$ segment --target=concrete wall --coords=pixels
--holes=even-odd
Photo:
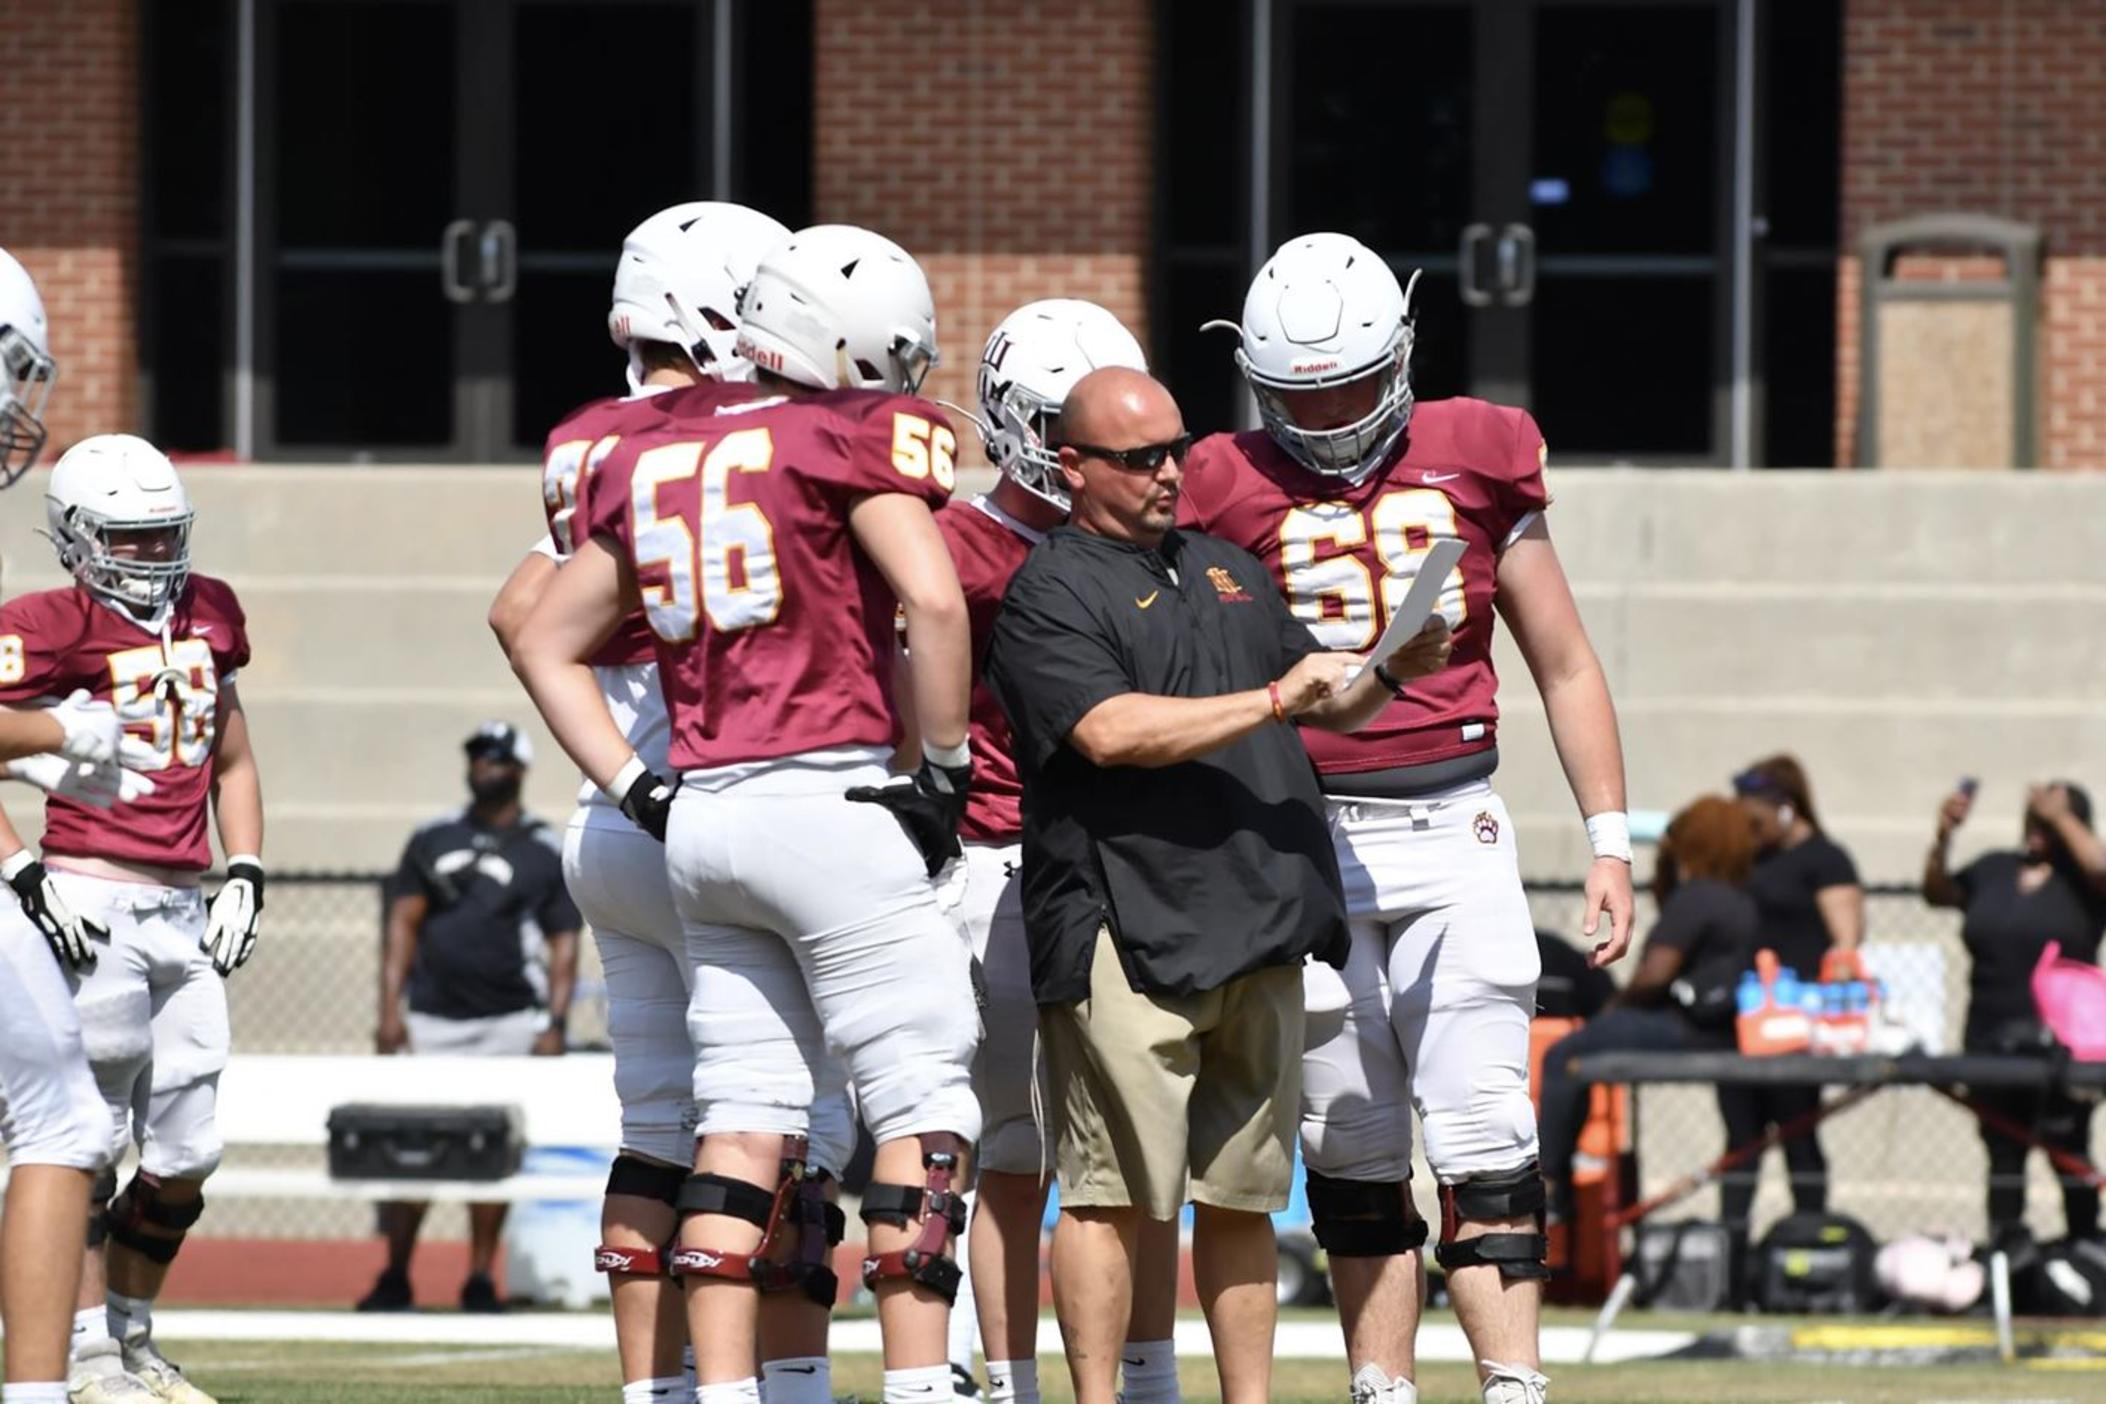
[[[1961,773],[1983,779],[1979,816],[1959,850],[2012,839],[2026,780],[2064,774],[2106,788],[2106,484],[2088,475],[1757,474],[1552,469],[1554,531],[1620,704],[1635,808],[1673,808],[1762,754],[1789,748],[1809,764],[1822,816],[1875,880],[1912,877],[1938,800]],[[257,659],[243,677],[270,793],[270,858],[278,868],[365,868],[392,863],[409,828],[461,795],[460,739],[483,717],[533,717],[481,622],[491,593],[539,528],[532,468],[196,468],[187,471],[200,514],[193,548],[200,568],[232,579],[249,610]],[[1520,825],[1529,875],[1566,878],[1583,871],[1586,847],[1524,666],[1503,642],[1504,792]],[[0,525],[7,594],[61,583],[47,545],[31,533],[42,517],[37,477],[8,496]],[[531,802],[551,820],[568,811],[574,773],[535,723],[543,757],[531,780]],[[34,808],[12,790],[9,809]]]

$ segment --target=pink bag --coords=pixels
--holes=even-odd
[[[2031,987],[2041,1019],[2077,1061],[2106,1061],[2106,970],[2097,965],[2060,959],[2061,946],[2052,942],[2046,946],[2032,976]]]

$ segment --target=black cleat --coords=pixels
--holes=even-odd
[[[413,1309],[413,1295],[407,1273],[393,1269],[387,1269],[382,1272],[369,1292],[355,1304],[358,1312],[399,1312]]]
[[[506,1308],[505,1303],[498,1295],[492,1279],[486,1273],[472,1273],[465,1281],[461,1290],[460,1303],[461,1311],[469,1313],[489,1314],[502,1313]]]

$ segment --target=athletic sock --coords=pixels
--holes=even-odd
[[[695,1358],[692,1343],[682,1347],[682,1368],[686,1393],[680,1396],[683,1404],[689,1404],[696,1388]]]
[[[625,1384],[622,1390],[622,1404],[692,1404],[692,1389],[681,1376],[648,1379]]]
[[[1036,1359],[1016,1361],[988,1361],[987,1368],[989,1387],[987,1398],[990,1404],[1040,1404]]]
[[[736,1381],[698,1385],[694,1394],[694,1404],[759,1404],[762,1398],[758,1379],[753,1376]]]
[[[938,1365],[901,1369],[884,1370],[882,1404],[925,1404],[929,1401],[941,1401],[955,1398],[951,1366],[946,1362]]]
[[[830,1364],[826,1356],[787,1358],[763,1362],[762,1397],[766,1404],[832,1404]]]
[[[74,1314],[70,1345],[71,1353],[78,1354],[80,1348],[85,1342],[112,1337],[106,1307],[92,1307],[78,1310]]]
[[[1174,1341],[1127,1342],[1121,1349],[1122,1368],[1120,1396],[1124,1404],[1180,1404],[1181,1398]]]
[[[130,1297],[111,1290],[105,1293],[109,1335],[121,1343],[136,1344],[151,1335],[153,1299]]]
[[[8,1383],[0,1387],[0,1400],[7,1404],[68,1404],[68,1385],[63,1381],[37,1383]]]

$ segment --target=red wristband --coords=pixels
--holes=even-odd
[[[1278,682],[1268,682],[1268,692],[1273,716],[1276,722],[1285,723],[1288,719],[1281,697]]]

